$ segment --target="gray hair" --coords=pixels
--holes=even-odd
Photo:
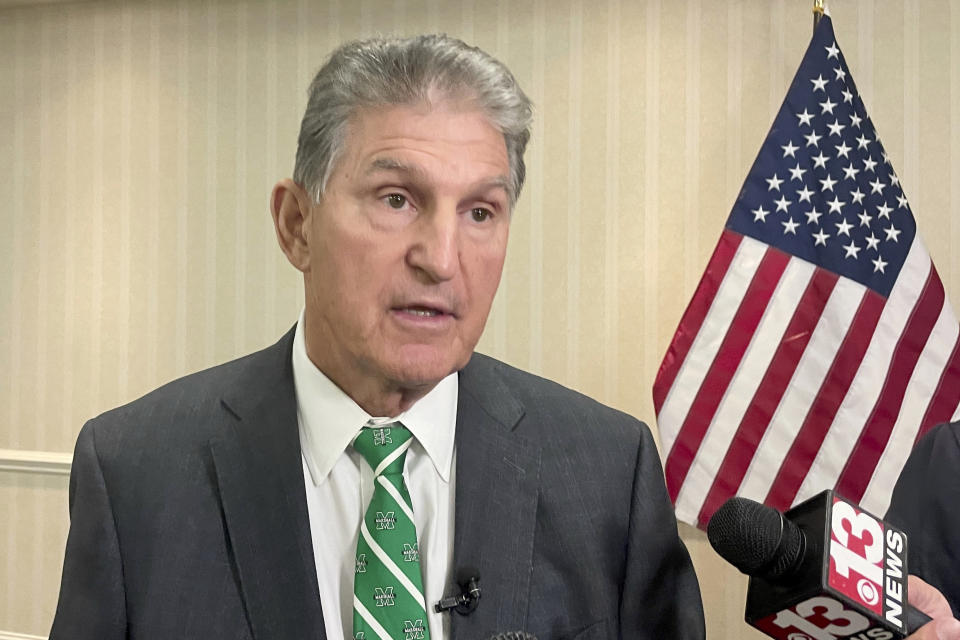
[[[411,38],[377,38],[347,43],[335,50],[311,83],[308,93],[308,102],[300,129],[293,179],[306,189],[318,203],[321,199],[335,164],[342,151],[349,119],[360,108],[393,105],[406,105],[430,101],[431,93],[438,92],[448,98],[462,98],[474,101],[504,137],[510,165],[509,194],[511,206],[516,202],[525,178],[524,152],[530,136],[532,105],[506,66],[478,48],[446,35],[424,35]]]

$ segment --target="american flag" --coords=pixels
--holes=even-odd
[[[934,424],[960,416],[960,328],[935,268],[918,234],[909,204],[860,97],[834,35],[830,17],[824,16],[738,197],[717,246],[663,360],[653,390],[669,492],[681,520],[703,527],[727,497],[742,495],[784,509],[829,487],[877,514],[885,512],[894,483],[915,440]]]

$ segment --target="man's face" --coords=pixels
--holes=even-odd
[[[483,114],[468,104],[441,102],[434,105],[402,106],[363,110],[351,120],[343,148],[320,203],[311,207],[302,230],[309,247],[309,267],[305,273],[308,353],[321,370],[352,396],[355,386],[379,385],[383,389],[427,389],[466,364],[481,334],[500,278],[507,244],[510,210],[507,188],[510,167],[504,139]]]

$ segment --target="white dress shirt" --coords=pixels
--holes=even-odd
[[[454,527],[454,439],[458,393],[458,374],[451,374],[403,414],[388,418],[370,416],[317,368],[306,355],[302,312],[295,333],[292,357],[293,374],[298,408],[298,421],[310,526],[326,634],[330,640],[353,637],[353,583],[357,542],[361,520],[374,488],[372,468],[349,444],[364,424],[401,421],[416,438],[406,454],[404,476],[411,498],[418,538],[430,637],[437,640],[447,640],[450,635],[449,613],[435,614],[432,606],[442,598],[451,577]]]

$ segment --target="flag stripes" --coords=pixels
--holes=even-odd
[[[679,446],[674,446],[665,471],[671,498],[675,500],[681,486],[713,416],[730,383],[730,372],[735,371],[746,350],[780,278],[789,260],[789,256],[778,250],[768,249],[765,253],[727,332],[693,404],[679,432]]]
[[[867,484],[886,445],[901,407],[908,384],[924,347],[943,306],[944,292],[942,285],[934,270],[930,269],[918,300],[910,314],[905,329],[899,336],[881,393],[847,460],[837,484],[837,489],[841,494],[855,502],[861,502]]]
[[[943,288],[919,239],[915,239],[899,282],[887,300],[861,285],[783,253],[749,237],[729,238],[736,233],[725,229],[721,245],[736,248],[726,268],[696,332],[683,328],[693,338],[683,360],[677,358],[669,364],[675,370],[672,387],[664,394],[661,415],[670,411],[687,416],[669,451],[665,472],[678,517],[702,526],[729,495],[739,492],[783,509],[840,480],[847,458],[854,460],[848,468],[865,469],[856,479],[854,500],[874,501],[873,510],[883,512],[888,494],[886,477],[873,485],[874,472],[892,442],[914,441],[922,421],[941,422],[957,410],[960,393],[947,400],[935,391],[960,373],[960,351],[957,347],[957,322],[949,305],[944,305]],[[822,483],[803,486],[815,469]],[[680,384],[696,389],[694,393],[678,393]],[[708,366],[687,367],[692,360],[709,362]],[[831,457],[824,454],[824,442],[836,450]],[[870,380],[880,374],[880,384]]]
[[[762,498],[769,489],[798,432],[802,428],[803,416],[808,416],[820,393],[823,381],[830,371],[835,361],[834,355],[841,346],[846,336],[846,329],[856,316],[865,292],[864,286],[841,277],[835,285],[804,353],[782,398],[772,398],[770,402],[780,402],[773,419],[762,439],[741,485],[740,493]]]
[[[960,403],[960,340],[956,340],[946,366],[939,380],[933,399],[922,419],[921,425],[914,442],[918,440],[937,423],[938,417],[955,411]],[[950,420],[956,420],[959,416],[954,412]]]
[[[736,434],[736,428],[745,412],[749,410],[751,398],[755,395],[758,379],[756,372],[762,371],[774,356],[781,338],[787,330],[797,304],[814,272],[814,266],[801,260],[790,260],[786,267],[747,351],[732,376],[726,393],[718,409],[711,419],[711,423],[684,486],[687,491],[695,491],[696,500],[701,500],[706,486],[710,483],[724,457],[729,442]],[[678,501],[685,504],[691,501],[681,491]]]
[[[699,331],[738,248],[741,236],[733,233],[722,236],[708,264],[694,297],[686,310],[681,323],[682,331],[678,330],[661,365],[653,391],[655,411],[659,416],[667,395],[695,339],[699,335]]]
[[[661,421],[666,420],[673,424],[682,424],[683,418],[687,415],[705,376],[705,372],[712,362],[729,327],[739,303],[743,298],[752,279],[752,275],[765,253],[766,245],[738,236],[735,241],[736,251],[730,266],[736,264],[737,268],[729,268],[723,273],[718,274],[718,280],[715,292],[704,289],[705,294],[713,293],[713,299],[685,358],[676,362],[677,372],[673,383],[666,396],[659,415]],[[676,431],[661,431],[662,450],[671,451],[677,435]],[[693,333],[684,329],[677,333]]]
[[[926,401],[936,393],[938,379],[945,368],[951,352],[942,345],[956,344],[960,328],[947,305],[943,305],[935,326],[922,352],[907,388],[901,408],[886,445],[876,466],[881,469],[900,468],[904,465],[919,431],[916,425],[922,425],[922,418],[935,401]],[[878,496],[891,495],[897,475],[889,473],[875,473],[871,479],[862,500],[875,503]]]
[[[837,275],[816,267],[814,273],[806,287],[774,356],[766,370],[737,428],[736,433],[716,474],[715,479],[698,515],[698,521],[705,522],[728,497],[736,492],[746,473],[753,455],[773,417],[778,405],[777,399],[782,398],[819,321],[824,308],[838,279]]]
[[[834,355],[830,368],[804,417],[802,425],[769,490],[764,501],[781,509],[788,507],[792,504],[801,485],[814,462],[855,376],[872,339],[884,305],[884,300],[872,291],[862,289],[859,307]]]

